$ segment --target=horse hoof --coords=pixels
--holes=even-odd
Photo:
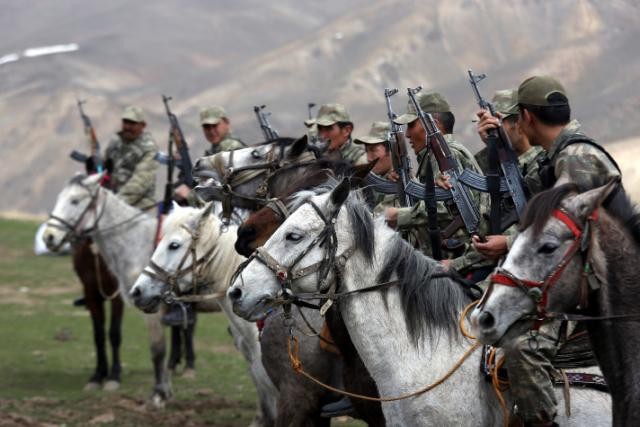
[[[185,368],[181,376],[183,378],[189,380],[194,380],[196,377],[196,373],[195,369],[189,368]]]
[[[151,399],[151,404],[153,408],[162,410],[165,409],[166,403],[165,399],[164,399],[158,394],[154,394]]]
[[[100,389],[101,385],[99,382],[95,382],[91,381],[84,386],[83,391],[88,392],[95,391]]]
[[[103,387],[103,390],[109,392],[118,390],[120,386],[120,382],[115,380],[109,380],[107,381],[106,381]]]

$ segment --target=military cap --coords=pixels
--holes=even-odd
[[[201,125],[217,125],[223,118],[227,118],[227,114],[224,108],[220,106],[211,106],[201,110],[200,117]]]
[[[323,104],[318,111],[316,119],[305,120],[305,124],[310,127],[314,124],[321,126],[330,126],[339,122],[343,122],[352,123],[352,121],[349,113],[344,105],[335,103]]]
[[[513,89],[508,89],[506,90],[500,90],[496,91],[492,99],[492,103],[496,111],[502,113],[503,118],[519,114],[518,103],[518,94],[517,90]]]
[[[449,105],[445,98],[439,93],[435,92],[425,93],[421,92],[416,95],[416,99],[421,109],[426,113],[431,113],[450,112],[451,110]],[[405,114],[399,116],[395,119],[395,123],[400,124],[405,124],[410,123],[417,119],[418,117],[417,113],[412,101],[408,100],[407,109]]]
[[[144,112],[142,108],[137,106],[127,106],[124,110],[121,117],[124,120],[128,120],[133,122],[144,123],[145,119]]]
[[[390,126],[388,122],[384,121],[375,121],[372,125],[368,135],[359,137],[354,139],[354,143],[359,144],[376,144],[383,143],[388,141],[389,135]]]
[[[527,79],[521,83],[518,89],[518,103],[521,104],[539,106],[552,106],[569,105],[567,94],[562,84],[550,76],[535,76]]]

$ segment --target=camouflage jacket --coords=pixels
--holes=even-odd
[[[227,134],[223,140],[218,144],[210,144],[210,147],[205,151],[204,156],[210,156],[220,152],[237,150],[246,147],[239,139],[235,138],[230,134]]]
[[[430,239],[427,227],[428,221],[424,200],[411,207],[398,209],[397,226],[399,230],[416,229],[421,250],[427,255],[431,255]],[[473,156],[465,146],[456,142],[452,134],[443,135],[454,157],[462,169],[469,169],[481,173],[479,166]],[[464,255],[452,260],[451,266],[461,272],[491,264],[474,250],[472,246],[467,243]],[[486,233],[488,226],[485,216],[489,209],[489,202],[488,195],[479,192],[471,191],[473,198],[480,211],[481,217],[480,232]],[[438,222],[441,230],[448,226],[457,213],[455,207],[448,206],[443,202],[437,202],[437,209]],[[424,159],[427,153],[426,147],[417,155],[420,166],[417,172],[417,177],[423,182],[427,179],[426,166]],[[451,237],[465,243],[470,242],[470,237],[463,227]],[[434,177],[439,173],[439,167],[433,155],[430,159],[434,173]]]
[[[347,143],[342,146],[339,150],[343,159],[348,162],[355,166],[364,164],[368,163],[365,150],[360,146],[353,143],[350,139]]]
[[[561,151],[557,151],[559,146],[568,139],[577,135],[584,136],[580,131],[581,126],[577,120],[572,120],[557,137],[548,151],[548,156],[553,166],[556,179],[556,185],[569,182],[577,184],[581,191],[587,191],[605,185],[610,179],[621,176],[618,168],[603,151],[592,145],[579,142],[569,145]]]
[[[480,168],[485,174],[487,173],[489,164],[488,163],[488,148],[489,147],[485,146],[483,148],[474,154],[474,157]]]
[[[155,141],[149,132],[143,132],[137,139],[131,142],[124,142],[118,133],[113,137],[105,151],[104,159],[113,163],[113,169],[111,176],[111,185],[114,192],[129,204],[141,209],[147,209],[155,205],[155,189],[156,171],[158,166],[155,157],[158,150]]]

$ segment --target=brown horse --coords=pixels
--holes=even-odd
[[[352,392],[369,396],[378,396],[378,391],[375,383],[366,369],[354,346],[343,322],[339,311],[335,304],[327,313],[327,324],[334,342],[340,350],[344,366],[342,378],[346,389]],[[248,257],[257,247],[261,247],[285,220],[287,213],[267,206],[251,214],[238,229],[238,238],[235,245],[237,252]],[[357,413],[357,417],[362,419],[372,426],[384,426],[385,422],[380,403],[361,400],[354,400],[353,405]],[[369,164],[367,167],[356,167],[351,186],[357,186],[370,170]],[[303,394],[307,388],[318,388],[308,382],[300,382],[295,385],[299,389],[296,394]],[[327,352],[321,351],[315,353],[315,358],[333,360],[336,356]],[[302,189],[292,185],[290,194]],[[310,188],[320,184],[316,183],[305,187]],[[288,197],[283,203],[289,202]],[[270,353],[265,349],[264,354]],[[309,180],[306,184],[312,184]],[[316,405],[323,402],[315,402]],[[318,364],[318,360],[313,363]]]
[[[104,390],[114,390],[119,388],[121,368],[120,357],[121,331],[123,315],[123,301],[119,294],[117,279],[113,276],[100,256],[92,252],[89,241],[85,240],[73,246],[73,267],[82,284],[86,306],[90,313],[93,330],[94,342],[96,349],[96,367],[84,390],[96,389],[104,383]],[[111,304],[111,314],[109,330],[109,337],[112,353],[112,360],[111,369],[109,370],[106,348],[105,323],[105,304],[108,300]]]

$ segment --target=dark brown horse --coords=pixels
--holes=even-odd
[[[123,313],[123,301],[119,294],[118,282],[108,269],[106,265],[99,255],[94,255],[90,247],[90,242],[85,240],[73,246],[73,267],[82,284],[86,306],[90,313],[93,330],[94,342],[96,349],[96,367],[84,390],[96,389],[104,383],[105,390],[114,390],[119,387],[121,370],[120,356],[121,332]],[[109,300],[111,304],[111,313],[109,331],[109,337],[112,353],[111,369],[109,369],[106,347],[105,322],[105,304]]]

